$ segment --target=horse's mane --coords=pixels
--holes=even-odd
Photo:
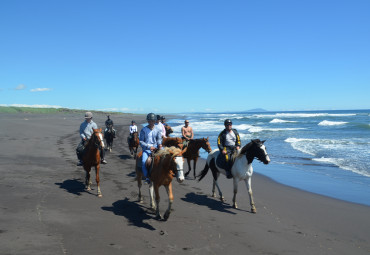
[[[165,147],[161,150],[160,150],[154,154],[154,156],[158,156],[162,158],[163,158],[168,155],[171,155],[171,157],[175,157],[181,154],[182,153],[181,149],[177,148],[173,146],[169,147]]]
[[[258,139],[253,139],[255,140],[252,140],[242,148],[237,156],[238,157],[240,157],[246,154],[247,151],[249,150],[253,143],[260,143],[262,142]]]

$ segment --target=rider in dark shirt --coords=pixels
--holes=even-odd
[[[110,119],[110,115],[107,115],[107,120],[105,122],[106,130],[105,128],[104,134],[106,134],[106,133],[111,126],[112,128],[113,134],[113,138],[115,138],[116,132],[116,131],[113,127],[113,120]]]

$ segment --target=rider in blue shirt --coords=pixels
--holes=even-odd
[[[161,130],[155,127],[156,117],[157,116],[153,113],[149,113],[147,116],[148,125],[143,128],[140,133],[139,137],[140,145],[142,148],[142,170],[143,174],[146,179],[145,182],[149,184],[150,182],[149,178],[148,177],[148,170],[145,165],[145,163],[147,159],[152,152],[157,149],[161,149],[162,147],[162,135]]]

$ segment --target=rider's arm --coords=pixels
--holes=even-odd
[[[241,142],[239,134],[237,130],[236,129],[232,130],[234,131],[236,137],[236,141],[235,146],[241,147]]]
[[[157,148],[160,149],[162,148],[162,132],[157,132],[157,138],[156,136],[157,140],[156,138],[157,145]]]
[[[85,133],[84,135],[84,131],[86,127],[86,125],[84,125],[85,122],[81,124],[80,127],[80,132],[79,130],[81,139],[85,140],[86,138]]]
[[[182,136],[185,137],[187,137],[185,135],[185,131],[184,127],[181,128]]]
[[[145,150],[148,149],[148,145],[145,141],[146,134],[144,129],[142,129],[139,135],[139,141],[140,145],[144,151]]]
[[[224,144],[224,142],[222,136],[223,132],[221,132],[218,137],[217,142],[218,147],[220,151],[226,150],[226,146],[225,148],[223,144]]]
[[[190,140],[191,139],[193,139],[194,135],[193,130],[190,126],[191,134]]]

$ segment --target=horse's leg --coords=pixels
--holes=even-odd
[[[149,190],[150,204],[150,208],[154,211],[156,211],[156,205],[154,201],[155,201],[154,198],[154,191],[153,182],[151,182],[151,184],[149,186]]]
[[[100,164],[96,165],[98,166],[95,166],[96,175],[97,191],[98,197],[102,197],[102,194],[100,188],[100,178],[99,174],[100,170]]]
[[[157,219],[161,219],[162,218],[159,211],[159,205],[160,199],[159,190],[159,186],[153,183],[154,187],[155,198],[156,206],[156,217]]]
[[[238,180],[235,178],[233,178],[233,194],[234,192],[233,197],[233,208],[237,209],[236,196],[238,189]]]
[[[87,168],[87,167],[85,168],[84,166],[86,174],[85,179],[85,186],[86,190],[90,191],[91,189],[90,173],[90,170],[92,170]]]
[[[139,191],[138,194],[138,201],[139,203],[143,203],[143,198],[141,192],[142,182],[141,178],[142,180],[142,172],[137,169],[136,170],[136,178],[138,186]]]
[[[216,186],[218,190],[219,194],[219,199],[220,197],[221,202],[225,202],[226,201],[225,198],[224,198],[220,188],[218,184],[217,180],[214,180],[214,186]]]
[[[166,211],[164,215],[164,220],[167,220],[169,218],[171,211],[172,204],[174,199],[172,189],[172,183],[171,183],[167,186],[165,186],[168,196],[169,200],[168,209]]]
[[[196,179],[196,165],[198,158],[199,157],[195,157],[193,160],[193,171],[194,179]]]
[[[250,200],[251,210],[252,213],[256,213],[257,212],[254,202],[252,189],[251,184],[251,177],[250,177],[245,180],[245,181],[249,196]]]
[[[190,163],[191,159],[190,158],[186,158],[187,160],[188,167],[188,171],[185,173],[185,177],[187,177],[191,170],[191,164]]]

